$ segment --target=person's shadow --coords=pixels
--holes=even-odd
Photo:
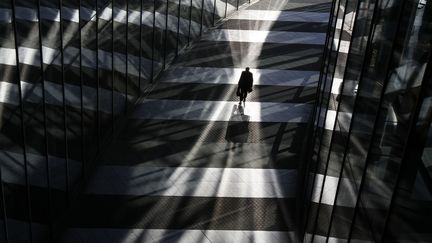
[[[238,105],[234,105],[231,114],[226,133],[225,139],[227,140],[228,144],[233,151],[238,147],[242,148],[241,143],[248,143],[249,133],[249,124],[250,116],[244,114],[244,108]]]

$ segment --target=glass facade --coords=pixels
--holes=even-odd
[[[6,0],[0,2],[0,126],[0,242],[45,242],[57,232],[61,220],[85,176],[89,174],[101,148],[108,142],[120,122],[138,99],[171,61],[186,47],[206,30],[227,15],[228,2],[220,0],[135,0],[128,1],[108,0],[55,0]]]
[[[431,107],[432,79],[431,45],[432,37],[432,1],[417,1],[335,0],[333,2],[315,110],[314,129],[311,145],[311,157],[306,174],[308,185],[305,195],[306,203],[304,217],[304,242],[402,242],[427,242],[431,240],[431,228],[427,226],[431,215],[431,168],[430,160],[432,105]]]

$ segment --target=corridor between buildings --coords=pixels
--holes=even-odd
[[[102,150],[94,173],[83,191],[73,205],[67,221],[67,228],[62,237],[62,242],[87,242],[92,243],[125,242],[287,242],[294,241],[296,226],[298,222],[296,194],[297,170],[304,152],[305,140],[319,77],[320,59],[322,55],[331,3],[323,0],[303,1],[288,1],[263,0],[243,7],[220,25],[208,31],[183,54],[174,61],[154,84],[150,92],[140,100],[110,144]],[[236,92],[238,79],[245,67],[250,67],[254,77],[253,92],[249,94],[245,106],[239,106]]]
[[[432,242],[432,104],[432,0],[253,0],[0,0],[0,243],[141,243],[252,242],[357,243]],[[246,102],[240,105],[236,88],[242,73],[248,66],[254,78],[252,92],[248,93]],[[250,74],[246,74],[240,94],[249,91]]]

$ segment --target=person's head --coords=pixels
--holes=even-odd
[[[248,67],[246,67],[246,71],[249,71],[251,69]]]

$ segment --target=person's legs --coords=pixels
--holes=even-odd
[[[247,92],[243,92],[245,93],[242,93],[242,98],[244,106],[245,106],[246,96],[247,98]]]
[[[247,93],[242,90],[240,90],[240,100],[239,104],[240,106],[242,101],[243,101],[243,103],[246,97]]]

